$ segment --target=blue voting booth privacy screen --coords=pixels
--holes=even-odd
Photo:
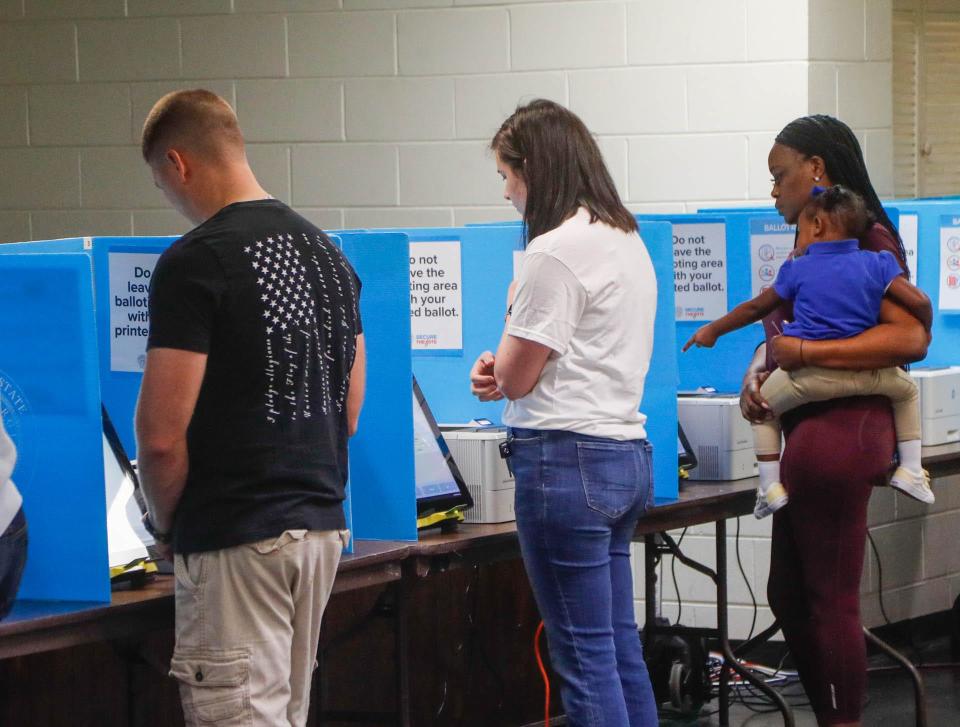
[[[151,274],[160,255],[177,237],[107,238],[92,238],[92,254],[96,287],[96,316],[100,342],[99,355],[103,402],[129,456],[136,459],[136,445],[133,427],[135,409],[145,362],[146,341],[149,325],[147,301]]]
[[[504,402],[479,403],[469,392],[469,371],[476,357],[484,350],[495,350],[501,336],[507,288],[513,278],[513,254],[521,248],[519,223],[506,223],[446,229],[404,229],[412,242],[436,240],[458,240],[461,244],[463,303],[463,354],[457,357],[418,355],[413,358],[413,370],[438,421],[451,424],[482,417],[501,424]],[[658,282],[658,307],[655,328],[654,352],[647,378],[641,410],[648,416],[647,432],[654,449],[654,481],[656,498],[663,501],[675,500],[678,493],[677,463],[676,354],[674,322],[672,258],[670,225],[662,222],[642,222],[640,232],[652,259]]]
[[[678,385],[673,270],[672,229],[668,223],[640,220],[639,231],[650,254],[657,280],[658,298],[654,330],[654,349],[645,383],[644,394],[640,408],[648,418],[646,428],[648,439],[653,447],[654,479],[654,495],[657,502],[667,502],[678,499],[679,490],[677,447],[677,389]]]
[[[888,204],[896,206],[903,226],[911,216],[915,216],[917,251],[916,260],[917,278],[914,282],[927,293],[933,304],[934,317],[932,331],[933,337],[922,365],[936,367],[960,364],[960,311],[956,303],[945,298],[960,287],[960,230],[953,232],[960,224],[960,198],[924,200],[895,200]],[[951,240],[958,240],[952,245],[958,249],[951,249]]]
[[[760,325],[751,325],[720,338],[712,349],[694,347],[681,354],[680,349],[696,330],[711,318],[697,321],[675,321],[675,347],[680,391],[693,391],[701,387],[711,387],[722,393],[738,392],[743,374],[755,349],[764,340]],[[751,297],[750,238],[750,220],[753,215],[723,216],[705,213],[683,215],[639,215],[637,220],[666,222],[670,226],[684,224],[715,224],[725,224],[727,304],[728,310]],[[663,274],[673,283],[674,271],[671,259],[671,268]]]
[[[62,255],[13,254],[17,246],[0,246],[0,292],[4,314],[0,319],[0,350],[4,351],[0,368],[0,395],[4,424],[19,452],[13,479],[22,494],[30,532],[27,565],[19,592],[20,599],[105,602],[110,600],[96,330],[93,313],[93,285],[90,258],[82,252],[82,241],[61,244]]]
[[[502,332],[507,290],[513,278],[513,252],[520,250],[519,229],[515,227],[475,227],[471,228],[423,229],[404,230],[412,243],[435,241],[459,241],[461,251],[462,311],[462,352],[455,356],[433,355],[428,351],[417,351],[413,359],[413,371],[437,421],[441,423],[463,423],[475,418],[484,418],[500,423],[505,402],[480,402],[470,394],[469,372],[477,356],[486,349],[495,350]]]
[[[350,442],[350,475],[354,536],[368,539],[417,540],[416,514],[409,300],[409,254],[406,234],[391,232],[338,233],[344,252],[362,281],[360,301],[367,357],[366,395],[357,433]]]

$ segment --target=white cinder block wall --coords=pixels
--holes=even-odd
[[[267,188],[325,227],[444,225],[513,217],[485,145],[517,103],[540,95],[566,103],[595,131],[621,194],[635,211],[678,212],[713,205],[754,204],[768,199],[770,184],[765,159],[775,133],[789,120],[812,111],[839,114],[858,130],[880,193],[892,194],[891,0],[516,0],[0,0],[0,242],[85,234],[170,234],[186,231],[188,223],[167,207],[139,156],[139,128],[153,101],[171,89],[204,86],[226,97],[238,110],[254,168]],[[747,574],[762,603],[768,558],[768,526],[744,518],[741,551]],[[699,576],[680,575],[686,623],[709,623],[712,592]],[[746,589],[737,575],[731,578],[734,635],[744,635],[749,624]],[[712,561],[712,529],[689,531],[684,546]],[[667,616],[677,599],[671,584],[665,588]]]
[[[751,204],[768,198],[769,182],[765,159],[773,136],[788,120],[813,110],[844,114],[857,128],[882,191],[891,192],[890,0],[558,0],[547,2],[476,0],[0,0],[0,241],[35,239],[77,234],[158,234],[183,232],[188,226],[154,188],[136,149],[141,123],[155,99],[174,88],[206,86],[235,104],[248,139],[253,166],[269,190],[326,227],[457,224],[516,216],[504,200],[486,145],[499,124],[520,101],[541,95],[570,105],[594,129],[622,195],[636,211],[686,211],[705,205]]]

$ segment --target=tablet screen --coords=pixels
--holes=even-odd
[[[418,500],[425,498],[448,494],[459,494],[459,488],[445,457],[415,394],[413,398],[413,407],[416,496]]]
[[[414,377],[413,382],[413,406],[416,497],[418,516],[448,510],[454,507],[468,508],[473,506],[473,501],[460,472],[452,457],[418,383]]]

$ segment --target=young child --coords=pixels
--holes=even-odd
[[[877,324],[881,301],[885,295],[909,310],[930,331],[933,310],[927,296],[902,276],[902,269],[892,253],[861,251],[857,239],[872,221],[861,197],[840,185],[825,189],[815,186],[812,197],[798,219],[798,232],[794,257],[784,262],[772,287],[763,290],[757,297],[740,305],[726,315],[700,328],[682,348],[686,352],[692,345],[712,347],[718,337],[759,320],[775,310],[785,300],[793,301],[794,321],[784,326],[783,334],[810,341],[849,338]],[[790,373],[776,368],[760,388],[775,418],[753,426],[760,481],[754,515],[762,519],[787,503],[787,494],[780,480],[779,464],[781,436],[780,415],[808,402],[851,396],[884,395],[892,401],[897,435],[900,464],[889,484],[913,498],[929,504],[934,501],[928,475],[921,467],[919,396],[915,382],[902,370],[896,367],[864,371],[804,367]]]

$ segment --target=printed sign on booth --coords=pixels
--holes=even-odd
[[[779,216],[754,218],[750,222],[750,252],[752,297],[755,297],[772,285],[781,266],[793,249],[795,237],[795,226],[788,224]]]
[[[940,236],[940,268],[939,307],[940,311],[949,311],[960,312],[960,217],[944,215],[941,217]]]
[[[727,266],[726,227],[723,222],[704,223],[673,223],[673,248],[676,321],[692,321],[713,320],[727,313]]]
[[[412,351],[455,353],[462,352],[462,292],[461,247],[460,240],[432,242],[410,242],[410,281],[411,341]]]
[[[918,226],[919,216],[914,213],[904,213],[900,215],[898,229],[905,249],[907,266],[910,274],[910,280],[916,284],[918,272]]]
[[[147,340],[149,329],[148,295],[151,275],[160,255],[156,253],[141,253],[109,252],[110,331],[110,354],[111,370],[117,372],[142,372],[145,365]]]

